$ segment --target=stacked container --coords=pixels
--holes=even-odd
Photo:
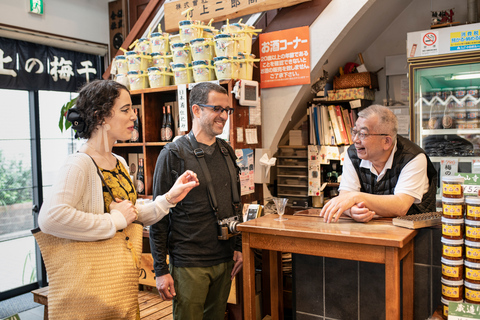
[[[467,284],[464,280],[464,255],[465,205],[463,191],[464,177],[444,176],[442,179],[442,255],[441,261],[442,265],[442,277],[441,281],[442,291],[442,315],[446,320],[448,316],[448,306],[450,301],[459,302],[463,302],[464,296],[464,288]]]

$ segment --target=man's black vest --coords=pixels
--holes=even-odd
[[[429,158],[422,149],[414,143],[407,139],[397,135],[397,149],[394,155],[392,168],[387,170],[384,177],[377,183],[376,177],[368,168],[360,168],[361,159],[359,159],[354,144],[348,148],[348,154],[351,160],[359,178],[361,186],[360,191],[371,194],[386,195],[393,195],[400,173],[405,165],[421,153],[425,154],[427,159],[427,175],[429,182],[429,187],[428,192],[424,194],[421,203],[412,205],[406,215],[436,211],[436,199],[437,177],[437,172]]]

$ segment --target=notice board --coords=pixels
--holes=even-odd
[[[306,84],[310,84],[310,53],[309,26],[301,27],[261,34],[259,35],[260,55],[260,72],[261,88],[267,88]]]

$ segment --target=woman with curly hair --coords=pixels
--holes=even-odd
[[[170,190],[165,194],[159,196],[151,202],[143,205],[136,205],[137,193],[129,175],[128,165],[124,159],[111,151],[115,141],[130,140],[136,118],[132,105],[130,94],[126,87],[114,81],[108,80],[96,80],[85,85],[80,91],[75,107],[69,110],[67,117],[76,131],[76,135],[87,140],[76,153],[69,156],[58,174],[58,181],[54,184],[51,197],[42,205],[38,221],[41,231],[57,237],[80,241],[94,241],[112,238],[120,230],[124,229],[136,220],[148,225],[155,223],[168,214],[170,208],[183,199],[190,190],[199,184],[195,172],[187,171],[181,175]],[[111,257],[110,264],[115,265],[115,257]],[[85,312],[89,312],[88,307]]]

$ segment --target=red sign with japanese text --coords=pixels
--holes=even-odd
[[[309,26],[302,27],[267,33],[259,34],[260,48],[260,72],[261,88],[266,88],[287,86],[305,84],[310,84]]]

